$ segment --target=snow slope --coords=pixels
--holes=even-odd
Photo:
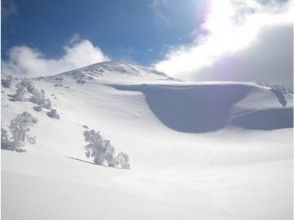
[[[232,82],[213,82],[193,83],[176,81],[162,73],[126,64],[104,62],[54,76],[31,79],[36,88],[44,89],[60,116],[59,120],[47,117],[45,110],[38,112],[33,110],[34,104],[28,101],[24,102],[10,101],[10,95],[15,93],[15,86],[19,79],[15,79],[11,88],[2,88],[1,109],[1,126],[5,128],[16,115],[26,110],[39,120],[31,132],[37,139],[37,144],[25,146],[26,152],[22,153],[2,150],[2,219],[292,219],[293,209],[292,173],[293,129],[293,95],[284,93],[278,90],[250,83]],[[95,165],[84,154],[84,143],[83,133],[85,125],[101,132],[116,148],[117,152],[124,151],[130,156],[131,170],[117,169]]]

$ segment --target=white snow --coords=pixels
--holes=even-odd
[[[205,82],[201,83],[179,82],[161,73],[131,65],[105,62],[54,76],[32,79],[36,88],[43,89],[60,116],[60,120],[51,118],[45,114],[50,110],[44,109],[40,112],[33,110],[34,104],[30,102],[9,101],[9,94],[15,94],[15,81],[10,89],[2,87],[1,110],[2,115],[1,126],[6,128],[16,115],[26,110],[39,120],[32,130],[32,136],[36,136],[36,144],[25,146],[26,152],[20,153],[2,150],[2,219],[9,219],[194,219],[292,219],[293,211],[292,169],[293,149],[293,94],[281,94],[287,104],[283,106],[280,98],[270,88],[243,82]],[[84,149],[83,124],[98,131],[115,146],[117,152],[123,151],[129,154],[131,169],[126,170],[94,165],[92,161],[86,158]]]

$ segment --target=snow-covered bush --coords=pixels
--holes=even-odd
[[[60,117],[56,110],[55,109],[51,109],[51,111],[47,113],[48,116],[52,118],[59,119]]]
[[[105,152],[104,157],[105,161],[109,164],[108,165],[112,162],[114,156],[115,150],[115,148],[111,145],[109,140],[104,140]]]
[[[110,164],[110,166],[116,167],[119,168],[128,169],[130,168],[129,159],[128,155],[126,153],[120,152],[112,161]]]
[[[27,137],[27,142],[31,144],[35,144],[36,142],[36,137],[28,136]]]
[[[33,85],[32,81],[31,81],[28,79],[22,79],[20,83],[24,88],[26,88],[27,91],[30,92],[35,89],[34,85]]]
[[[77,82],[79,84],[83,84],[87,82],[83,79],[78,79]]]
[[[100,133],[92,129],[93,130],[86,130],[84,133],[85,141],[89,143],[85,146],[86,154],[87,158],[92,157],[94,158],[94,163],[102,165],[105,162],[110,163],[113,157],[114,152],[115,150],[113,146],[111,145],[109,140],[104,140]]]
[[[1,128],[1,148],[4,149],[9,149],[10,145],[9,139],[8,136],[7,130],[3,128]]]
[[[28,92],[32,95],[29,101],[38,105],[42,107],[47,109],[51,109],[51,103],[50,99],[45,97],[45,91],[36,89],[31,81],[26,79],[22,79],[16,86],[16,92],[12,97],[17,101],[25,101],[25,94]]]
[[[12,80],[12,75],[11,77],[10,75],[5,78],[7,79],[1,79],[1,85],[5,88],[10,88],[12,84],[13,78]]]
[[[63,77],[62,76],[59,76],[55,77],[55,80],[58,81],[62,81],[63,79]]]
[[[36,106],[34,106],[33,109],[38,112],[42,111],[42,107],[38,105]]]
[[[22,83],[18,83],[16,86],[16,92],[13,96],[13,98],[17,101],[21,101],[21,102],[25,101],[26,88]]]
[[[4,143],[8,141],[8,139],[7,130],[3,128],[1,128],[1,143]]]
[[[42,103],[45,97],[45,93],[43,92],[39,92],[39,90],[35,88],[29,92],[33,95],[32,96],[29,101],[31,101],[31,102],[39,105],[39,103]]]
[[[45,98],[45,91],[43,90],[40,91],[35,88],[29,92],[33,95],[29,100],[33,103],[34,103],[41,106],[42,107],[47,108],[45,109],[50,109],[51,107],[51,102],[49,98]]]
[[[27,140],[30,144],[35,142],[35,138],[32,137],[28,134],[31,128],[37,123],[37,119],[33,117],[30,113],[26,112],[22,112],[24,113],[17,115],[17,117],[13,120],[11,122],[9,126],[10,131],[12,136],[12,140],[10,145],[10,149],[18,151],[22,149],[21,148],[25,143]]]
[[[122,168],[129,169],[130,166],[128,162],[129,162],[129,158],[127,154],[123,153],[118,154],[114,159],[115,148],[111,145],[111,144],[109,140],[105,140],[101,135],[100,133],[92,129],[93,130],[86,130],[84,133],[85,141],[89,143],[85,146],[86,153],[85,153],[87,158],[92,157],[94,158],[94,163],[97,164],[101,165],[105,163],[106,162],[109,166]]]
[[[16,86],[16,92],[12,97],[17,101],[25,101],[25,94],[28,92],[34,94],[34,92],[38,91],[34,86],[32,82],[30,80],[26,79],[22,79]]]

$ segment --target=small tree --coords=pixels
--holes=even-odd
[[[102,165],[106,161],[108,165],[113,167],[117,167],[125,169],[129,169],[130,165],[129,164],[129,158],[127,154],[121,152],[114,158],[115,149],[111,144],[109,140],[105,140],[100,134],[100,133],[92,129],[93,130],[86,130],[84,133],[85,141],[89,143],[85,146],[86,153],[85,151],[85,153],[87,158],[92,157],[94,158],[94,163]]]
[[[24,113],[17,115],[17,117],[13,120],[11,122],[9,126],[12,136],[12,145],[14,150],[20,150],[20,149],[25,143],[27,139],[30,142],[28,143],[32,143],[36,140],[28,134],[28,133],[33,125],[37,123],[37,119],[33,117],[30,113],[26,112],[22,112]]]
[[[100,133],[92,129],[93,130],[86,130],[84,133],[85,141],[89,143],[85,146],[86,154],[87,158],[92,157],[94,157],[94,163],[102,165],[105,161],[109,163],[110,163],[113,157],[114,151],[115,151],[113,146],[111,145],[109,140],[104,140],[100,134]]]

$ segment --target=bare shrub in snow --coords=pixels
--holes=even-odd
[[[30,143],[34,143],[36,139],[32,137],[28,134],[31,128],[37,123],[37,119],[33,117],[30,113],[26,112],[22,112],[24,113],[17,115],[17,117],[13,120],[11,122],[9,126],[10,131],[12,135],[11,150],[13,150],[20,151],[22,146],[25,144],[26,140]]]
[[[85,141],[89,143],[85,146],[86,153],[85,153],[87,158],[92,157],[94,158],[94,163],[97,164],[101,165],[105,163],[106,162],[109,166],[116,167],[124,168],[128,169],[129,167],[129,163],[128,165],[129,160],[128,156],[124,153],[120,153],[117,157],[114,158],[115,149],[111,144],[109,140],[105,140],[101,135],[100,133],[92,129],[93,130],[86,130],[84,133]]]
[[[47,113],[48,116],[52,118],[59,119],[60,119],[60,117],[56,110],[55,109],[51,109],[51,111]]]
[[[126,153],[120,152],[112,161],[110,164],[110,166],[116,167],[119,168],[128,169],[130,168],[129,159],[128,155]]]

